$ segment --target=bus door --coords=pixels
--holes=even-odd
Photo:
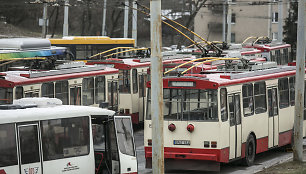
[[[140,120],[138,121],[144,121],[145,104],[146,98],[146,90],[147,74],[145,73],[140,73],[139,76],[139,116]]]
[[[81,85],[70,85],[70,105],[81,105]]]
[[[131,118],[128,116],[115,116],[114,118],[115,124],[116,134],[118,145],[119,152],[120,166],[120,173],[136,173],[137,171],[137,163],[136,152],[133,133],[132,124]]]
[[[20,174],[25,174],[23,173],[30,174],[42,174],[42,167],[41,148],[39,133],[38,123],[33,123],[35,124],[18,125],[17,127],[18,131],[18,138],[19,154],[20,164],[19,162],[20,168]]]
[[[241,111],[240,98],[240,94],[238,93],[234,94],[230,94],[228,95],[229,113],[230,129],[229,127],[230,139],[229,137],[230,145],[230,152],[229,159],[233,159],[241,156],[241,147],[242,141],[241,136],[242,138],[241,117]]]
[[[278,111],[278,100],[277,87],[271,87],[273,88],[268,88],[268,111],[269,117],[268,124],[268,133],[269,139],[268,148],[273,147],[278,145],[278,134],[279,136],[278,127],[279,118]]]
[[[108,109],[115,111],[118,111],[118,80],[110,79],[112,80],[108,80],[108,95],[107,93],[109,105]]]

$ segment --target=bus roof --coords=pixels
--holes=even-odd
[[[52,45],[57,44],[67,45],[76,44],[133,44],[134,46],[135,42],[135,39],[129,38],[112,38],[104,36],[67,36],[69,37],[64,37],[60,39],[49,39]]]
[[[73,72],[73,71],[61,74],[55,72],[57,72],[62,71],[60,70],[56,70],[37,72],[37,74],[41,73],[41,74],[45,73],[46,75],[37,76],[31,78],[31,74],[35,73],[36,72],[26,71],[12,71],[2,72],[0,75],[0,87],[4,87],[13,88],[14,86],[32,84],[39,83],[56,81],[77,78],[94,76],[101,75],[111,74],[115,74],[119,72],[117,69],[108,67],[102,67],[104,68],[96,69],[91,71],[87,71]],[[77,69],[81,69],[79,68],[74,68]],[[53,73],[54,75],[51,74]]]
[[[56,105],[56,106],[41,108],[28,108],[24,109],[4,110],[0,110],[1,114],[0,117],[0,124],[21,122],[30,121],[35,121],[48,119],[69,118],[67,117],[86,116],[92,115],[103,116],[112,116],[116,113],[113,111],[96,107],[83,106],[67,105]]]
[[[279,67],[258,71],[247,71],[239,73],[224,72],[212,71],[208,74],[188,74],[184,76],[178,77],[163,77],[163,84],[164,88],[174,88],[197,89],[218,89],[219,87],[252,82],[272,79],[276,79],[282,77],[293,76],[296,72],[294,66],[279,66]],[[151,83],[148,81],[148,87],[151,87]]]

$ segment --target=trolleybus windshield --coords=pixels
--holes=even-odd
[[[209,90],[187,89],[163,89],[163,98],[164,102],[163,104],[164,120],[184,120],[205,121],[218,121],[217,97],[217,90],[207,89]],[[151,93],[149,88],[148,92],[147,115],[147,119],[150,120],[151,118],[151,96],[150,98]]]

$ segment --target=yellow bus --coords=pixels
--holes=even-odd
[[[64,37],[60,39],[49,39],[51,43],[51,45],[58,46],[67,47],[70,51],[75,57],[77,59],[86,59],[86,58],[96,54],[113,48],[120,47],[134,47],[135,45],[135,40],[130,38],[112,38],[105,36],[67,36],[69,37]]]

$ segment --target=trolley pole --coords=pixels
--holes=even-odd
[[[232,0],[227,0],[228,9],[227,16],[227,43],[231,43],[231,21],[232,13],[231,4]]]
[[[42,38],[46,38],[47,32],[47,9],[48,3],[45,1],[43,1],[43,18],[42,33]]]
[[[68,8],[69,4],[69,0],[65,0],[64,9],[64,16],[63,31],[63,36],[68,36],[68,26],[69,28],[68,19],[69,6]]]
[[[137,9],[136,11],[137,7],[136,0],[133,0],[133,10],[132,25],[132,37],[135,41],[135,48],[137,45]]]
[[[128,36],[128,27],[129,21],[128,23],[129,11],[129,6],[128,8],[129,4],[129,0],[125,0],[124,16],[124,38],[127,38]]]
[[[305,38],[304,27],[305,21],[304,23],[305,5],[305,0],[299,0],[298,9],[298,14],[297,35],[297,57],[296,66],[297,64],[296,71],[296,79],[295,104],[295,108],[294,129],[294,137],[293,156],[293,160],[296,161],[302,162],[303,160],[303,132],[304,100],[304,86],[305,64]]]
[[[101,35],[104,36],[106,36],[106,24],[105,26],[106,22],[106,8],[107,0],[104,0],[103,10],[103,14],[102,27],[102,31]]]
[[[161,42],[162,44],[161,25],[161,0],[151,0],[150,2],[151,20],[150,24],[151,34],[151,92],[151,101],[152,101],[151,105],[152,125],[152,166],[153,174],[164,174],[164,151],[163,128],[163,96],[162,73],[163,75],[162,65]]]
[[[278,42],[282,42],[283,40],[283,2],[284,1],[280,0],[278,2]]]

